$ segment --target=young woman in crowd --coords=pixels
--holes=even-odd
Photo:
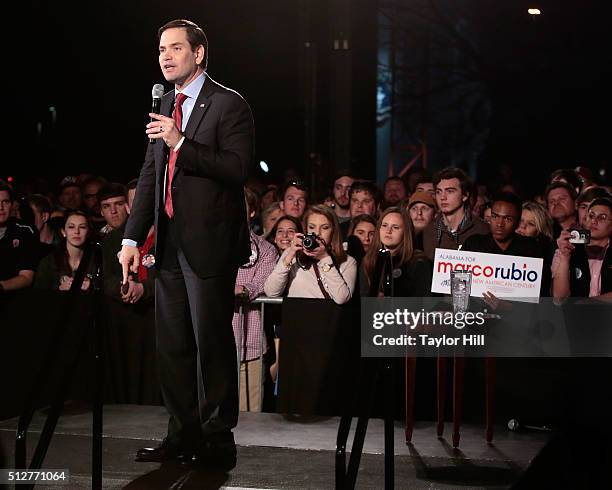
[[[299,219],[292,216],[285,215],[281,215],[271,228],[267,236],[267,240],[275,246],[280,256],[286,250],[290,247],[295,237],[296,233],[302,233],[302,225]],[[270,374],[273,381],[276,381],[278,369],[279,343],[280,331],[279,320],[280,322],[280,312],[275,311],[273,305],[271,310],[274,328],[274,341],[276,356],[276,361],[270,367]],[[269,320],[271,317],[269,312],[265,317]]]
[[[430,296],[432,268],[431,262],[419,251],[414,249],[413,242],[413,231],[410,219],[406,212],[398,207],[390,207],[384,211],[379,220],[373,242],[363,260],[360,272],[360,286],[362,296],[367,296],[370,289],[372,277],[374,273],[378,250],[384,248],[391,252],[394,271],[394,296],[421,297]]]
[[[275,245],[280,255],[288,248],[290,247],[296,233],[302,233],[302,226],[300,220],[292,216],[282,215],[276,222],[271,229],[267,237],[268,241],[274,245]]]
[[[346,250],[349,255],[356,259],[359,264],[363,257],[371,245],[373,240],[376,229],[376,221],[371,215],[363,214],[353,218],[348,229],[348,234]]]
[[[277,265],[265,283],[264,290],[267,296],[272,297],[288,296],[293,297],[330,299],[339,305],[349,301],[353,293],[357,275],[357,267],[355,259],[346,254],[342,246],[339,224],[336,216],[332,209],[324,205],[316,205],[308,208],[304,216],[305,232],[316,234],[315,248],[308,250],[301,244],[305,234],[296,233],[288,246],[281,255]]]
[[[74,275],[80,264],[86,248],[90,243],[91,227],[85,214],[81,211],[69,211],[66,215],[64,224],[61,229],[62,240],[58,249],[41,260],[35,276],[34,289],[69,291],[71,287]],[[83,281],[81,289],[88,290],[90,286],[90,278],[86,275]]]
[[[522,204],[522,213],[517,233],[528,237],[532,237],[542,241],[548,242],[552,241],[552,232],[553,224],[552,219],[545,208],[539,204],[533,201],[528,201]]]

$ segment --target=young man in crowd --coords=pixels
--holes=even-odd
[[[547,251],[538,241],[533,238],[520,235],[516,232],[520,224],[522,212],[522,203],[519,197],[512,193],[500,192],[493,199],[491,205],[491,220],[489,233],[482,235],[473,235],[465,241],[463,249],[470,251],[506,255],[545,258]],[[550,282],[549,274],[545,265],[542,272],[541,290],[543,294],[548,294]]]
[[[397,206],[408,195],[405,183],[401,177],[391,176],[385,182],[383,188],[383,209],[393,206]]]
[[[553,231],[553,237],[557,238],[562,230],[567,230],[571,227],[576,224],[576,209],[575,202],[577,195],[574,187],[566,182],[557,181],[549,185],[545,191],[545,197],[549,213],[554,220]]]
[[[581,297],[596,297],[610,301],[612,297],[612,251],[609,245],[612,234],[612,198],[596,198],[590,203],[586,220],[587,230],[591,232],[590,242],[586,244],[573,244],[569,241],[571,233],[564,229],[557,240],[557,248],[552,264],[552,292],[556,301],[563,301],[570,296]]]
[[[473,186],[471,181],[464,171],[458,168],[449,167],[442,170],[435,175],[433,181],[436,191],[436,202],[440,213],[423,231],[423,251],[432,260],[436,248],[455,249],[460,249],[468,238],[473,235],[489,233],[489,225],[481,219],[472,217],[469,207],[469,201]]]
[[[103,235],[117,229],[123,228],[128,218],[127,201],[127,192],[124,185],[117,183],[108,183],[99,190],[98,195],[98,199],[100,203],[101,214],[107,223],[99,232]]]
[[[409,213],[414,228],[415,240],[415,248],[422,250],[423,248],[423,237],[422,233],[427,226],[433,221],[436,211],[436,203],[434,198],[429,192],[417,191],[411,195],[406,208]]]
[[[370,216],[376,219],[378,212],[378,208],[380,201],[380,193],[377,186],[373,182],[367,181],[355,181],[352,185],[349,194],[349,209],[350,215],[349,219],[340,222],[340,228],[342,236],[342,240],[346,241],[348,237],[348,231],[351,224],[351,220],[357,216],[365,214]]]
[[[586,228],[586,221],[588,213],[588,209],[593,200],[597,198],[608,197],[612,197],[604,188],[598,187],[590,187],[590,188],[583,190],[576,199],[576,207],[578,219],[578,223],[581,228]]]
[[[534,239],[515,233],[519,226],[522,212],[522,203],[519,197],[510,193],[500,192],[492,199],[490,231],[486,234],[472,236],[465,241],[463,249],[478,252],[531,257],[540,257],[542,251]]]
[[[290,181],[280,188],[279,195],[278,194],[280,208],[284,214],[300,219],[304,213],[307,205],[308,199],[306,188],[300,181]]]
[[[14,196],[12,188],[0,180],[0,295],[6,291],[13,291],[27,288],[32,285],[37,264],[37,238],[33,229],[28,226],[20,224],[10,215],[14,204]]]
[[[356,181],[352,186],[350,191],[349,198],[350,217],[352,218],[364,214],[371,216],[376,219],[378,208],[380,201],[380,193],[377,186],[373,182],[367,181]]]
[[[337,176],[334,181],[332,190],[333,194],[334,210],[336,215],[341,223],[350,221],[351,216],[350,209],[350,195],[351,187],[356,180],[350,175],[345,173]]]

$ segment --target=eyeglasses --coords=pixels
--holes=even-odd
[[[588,215],[588,219],[592,221],[601,222],[605,222],[609,220],[609,219],[608,215],[604,214],[600,214],[598,215],[594,213],[589,213]]]

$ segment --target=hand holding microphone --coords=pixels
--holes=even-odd
[[[152,102],[151,113],[159,114],[160,110],[161,104],[161,99],[164,93],[164,88],[162,84],[155,84],[152,89]],[[149,141],[151,144],[155,144],[156,140],[154,138],[150,138]],[[155,121],[151,116],[150,121],[151,122]]]
[[[160,115],[161,98],[163,95],[163,86],[160,84],[155,84],[152,91],[153,97],[151,114],[149,112],[150,121],[146,126],[146,133],[149,137],[150,144],[155,144],[156,140],[161,138],[170,148],[174,148],[182,138],[182,134],[176,126],[174,118]]]

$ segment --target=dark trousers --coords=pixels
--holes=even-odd
[[[236,349],[232,326],[234,303],[234,289],[237,271],[233,267],[224,275],[205,278],[198,277],[191,267],[177,242],[174,223],[170,221],[164,225],[164,244],[156,286],[156,313],[157,349],[160,383],[164,403],[169,413],[168,438],[170,442],[184,446],[197,445],[203,436],[225,431],[236,426],[238,417],[237,366]]]

